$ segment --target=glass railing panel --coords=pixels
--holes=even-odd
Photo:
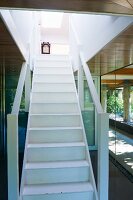
[[[84,87],[84,109],[82,111],[83,120],[86,134],[87,138],[88,145],[91,146],[95,146],[95,109],[94,105],[92,101],[91,95],[89,90],[87,81],[84,78],[84,85],[83,83]]]
[[[83,102],[83,106],[81,110],[82,114],[83,121],[86,135],[88,144],[88,146],[94,147],[96,144],[96,137],[95,133],[96,125],[95,120],[96,116],[95,111],[95,107],[92,100],[88,85],[87,81],[83,72],[83,78],[82,76],[83,84],[83,94],[82,92],[83,97],[82,98]],[[75,79],[75,82],[77,91],[78,93],[78,74],[77,71],[74,75]]]

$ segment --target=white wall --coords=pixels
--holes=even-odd
[[[33,29],[33,15],[32,11],[28,11],[16,10],[12,10],[10,11],[13,18],[14,22],[15,23],[17,28],[19,32],[25,47],[27,48],[28,47],[28,43],[30,39],[31,33]]]
[[[128,26],[132,24],[133,20],[133,17],[125,17],[113,16],[99,15],[79,14],[71,14],[71,21],[77,35],[79,42],[82,46],[82,48],[85,58],[86,61],[90,60],[93,56],[97,54],[104,46],[112,40],[119,34]],[[71,28],[70,31],[71,33]]]

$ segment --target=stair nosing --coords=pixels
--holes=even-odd
[[[74,91],[33,91],[32,89],[31,94],[34,93],[60,93],[58,94],[63,93],[75,93],[75,89]]]
[[[28,143],[27,148],[58,148],[73,147],[85,147],[85,143],[83,142],[73,142],[69,143],[71,142],[63,143],[64,142],[60,143],[62,142],[58,143]]]
[[[71,75],[72,77],[72,73],[70,74],[63,74],[65,73],[61,74],[62,73],[58,74],[53,74],[55,73],[51,74],[48,73],[44,74],[36,74],[38,75],[42,75],[43,77],[43,75],[47,76],[48,75],[53,75],[51,76],[55,75],[55,76],[59,75],[59,76],[63,75],[67,76]],[[34,75],[36,75],[35,72]]]
[[[29,130],[43,130],[41,131],[46,130],[81,130],[84,128],[80,127],[50,127],[42,128],[36,127],[38,128],[29,128]]]
[[[80,116],[80,113],[56,113],[58,114],[54,113],[42,114],[41,113],[39,114],[32,114],[30,113],[29,117],[32,116]]]

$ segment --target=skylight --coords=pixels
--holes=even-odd
[[[60,28],[61,26],[63,17],[63,13],[59,12],[42,12],[41,15],[41,22],[43,23],[41,23],[44,28]]]

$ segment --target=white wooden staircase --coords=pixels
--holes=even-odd
[[[94,180],[85,134],[80,110],[78,100],[72,68],[67,56],[51,56],[49,55],[40,57],[36,62],[36,66],[33,73],[32,89],[29,114],[27,134],[23,168],[21,185],[20,196],[20,200],[96,200],[95,193],[95,185]]]

